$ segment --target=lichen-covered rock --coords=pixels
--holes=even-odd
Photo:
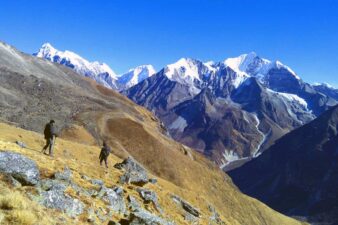
[[[123,193],[123,189],[120,187],[116,187],[112,189],[108,188],[104,188],[103,191],[104,192],[103,195],[102,199],[108,203],[110,208],[115,212],[118,213],[122,214],[126,212],[126,204],[124,200]]]
[[[120,183],[125,184],[125,183],[129,183],[139,185],[143,185],[149,182],[148,179],[148,175],[146,170],[139,164],[133,159],[130,156],[121,163],[117,163],[114,167],[120,169],[124,169],[125,173],[120,177]]]
[[[180,204],[185,211],[196,217],[199,217],[200,215],[199,209],[198,209],[194,207],[189,203],[186,201],[175,195],[172,195],[173,200],[178,204]]]
[[[65,167],[63,172],[58,172],[54,174],[55,179],[60,180],[61,180],[69,182],[71,181],[72,173],[72,171],[68,168],[70,167]]]
[[[153,191],[143,188],[137,188],[137,191],[145,202],[145,203],[149,203],[152,202],[157,210],[161,213],[163,212],[158,201],[158,199],[157,194]]]
[[[132,212],[128,221],[130,225],[141,225],[139,224],[146,225],[173,225],[176,223],[168,221],[143,209],[139,210],[141,211]]]
[[[82,214],[84,208],[84,204],[80,200],[73,198],[69,196],[64,193],[67,188],[70,184],[62,180],[42,179],[37,188],[39,194],[33,197],[37,202],[46,207],[60,210],[64,212],[68,215],[72,217],[76,217],[78,215]]]
[[[45,206],[46,207],[51,208],[58,209],[64,212],[68,215],[72,217],[82,214],[84,208],[84,204],[79,200],[71,197],[67,195],[62,191],[54,189],[52,189],[48,191],[44,191],[40,194],[41,196],[39,203]]]
[[[130,195],[129,195],[127,199],[128,199],[129,205],[128,203],[128,207],[132,212],[135,211],[139,211],[141,209],[141,205],[140,204],[135,197],[134,197]]]
[[[36,163],[32,160],[18,153],[16,153],[8,151],[1,151],[0,154],[0,172],[6,174],[10,175],[20,182],[21,184],[26,185],[35,185],[39,182],[40,178],[40,174]]]

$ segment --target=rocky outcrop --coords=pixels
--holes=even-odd
[[[35,162],[28,158],[20,154],[12,152],[6,151],[2,152],[0,152],[0,172],[6,174],[10,175],[20,182],[21,184],[26,185],[35,185],[39,182],[40,178],[40,174],[37,166]]]
[[[120,163],[117,163],[114,167],[118,169],[122,169],[126,172],[120,177],[120,183],[123,184],[128,183],[132,184],[141,185],[141,186],[149,182],[148,179],[148,175],[146,170],[138,163],[137,163],[133,158],[129,157]]]
[[[161,213],[163,212],[158,201],[158,199],[157,194],[153,191],[146,189],[142,188],[138,188],[137,191],[145,202],[146,203],[152,203],[158,212],[159,211]]]
[[[176,224],[174,222],[170,222],[149,212],[145,210],[141,209],[140,211],[136,211],[131,213],[129,220],[129,224],[132,225],[141,225],[139,224],[146,225],[172,225]]]
[[[67,182],[71,181],[72,174],[71,170],[67,167],[65,167],[63,172],[58,172],[54,174],[55,179],[60,180],[67,181]]]
[[[126,204],[124,200],[123,191],[124,190],[120,187],[117,187],[113,188],[113,189],[102,186],[100,191],[100,195],[102,195],[102,199],[109,204],[109,206],[113,211],[117,213],[124,214],[126,211]]]
[[[186,201],[182,199],[178,196],[174,195],[172,195],[173,200],[178,204],[181,205],[184,210],[188,213],[196,217],[199,217],[200,216],[200,212],[199,209],[198,209],[194,207],[189,203]]]

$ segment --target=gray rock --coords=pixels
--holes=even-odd
[[[142,209],[140,204],[137,200],[137,199],[130,195],[129,194],[128,199],[129,203],[128,206],[131,211],[140,211],[138,210]]]
[[[88,208],[87,211],[88,216],[87,218],[87,222],[94,223],[96,221],[94,209],[92,208]]]
[[[92,179],[91,182],[93,185],[102,186],[104,185],[104,182],[102,180],[96,179]]]
[[[146,225],[172,225],[176,224],[174,222],[170,222],[162,218],[147,211],[142,209],[142,210],[136,212],[132,212],[129,219],[129,224],[132,225],[141,225],[139,224]]]
[[[209,224],[211,225],[215,224],[220,225],[225,225],[225,222],[221,220],[220,216],[219,214],[213,206],[209,205],[208,204],[208,208],[211,213],[211,215],[209,219]]]
[[[53,180],[48,178],[46,179],[41,180],[38,186],[42,191],[47,191],[52,190],[57,191],[64,192],[68,186],[68,184],[65,184],[65,183],[58,180]]]
[[[156,178],[150,178],[149,181],[150,183],[155,184],[158,182]]]
[[[58,172],[54,174],[55,179],[60,180],[66,181],[70,182],[71,180],[72,175],[72,171],[67,167],[65,167],[63,172]]]
[[[69,196],[64,194],[62,191],[58,190],[50,189],[52,190],[42,192],[41,195],[41,199],[39,203],[45,206],[46,207],[51,208],[58,209],[66,213],[68,216],[75,217],[78,215],[82,214],[84,207],[84,205],[80,200],[72,198]]]
[[[83,174],[81,174],[81,178],[88,181],[91,180],[90,177],[87,176]]]
[[[148,175],[145,169],[140,165],[133,159],[130,156],[121,163],[117,163],[114,167],[120,169],[124,169],[125,173],[120,177],[120,183],[125,184],[125,183],[129,183],[139,185],[143,185],[147,183],[148,183]]]
[[[26,185],[35,185],[39,182],[40,178],[40,174],[37,166],[35,162],[32,160],[18,153],[11,152],[7,151],[2,151],[4,152],[0,152],[0,172],[6,174],[10,175],[20,182],[21,184]]]
[[[193,215],[189,213],[186,213],[184,217],[185,220],[193,224],[197,224],[198,222],[198,218]]]
[[[15,143],[22,148],[26,148],[27,147],[25,143],[20,141],[16,141]]]
[[[80,200],[72,198],[64,193],[69,184],[65,183],[64,181],[58,180],[46,179],[42,179],[38,187],[39,195],[32,198],[42,205],[46,207],[60,210],[66,213],[68,216],[75,217],[83,212],[84,208],[84,204]]]
[[[109,206],[114,212],[122,214],[126,212],[126,206],[123,195],[123,189],[119,187],[115,187],[114,189],[106,188],[105,188],[103,196],[103,200],[107,202],[109,205]]]
[[[143,188],[137,188],[137,191],[145,202],[145,203],[149,203],[152,202],[157,210],[161,213],[163,213],[163,212],[159,204],[157,194],[153,191]]]
[[[189,203],[186,201],[175,195],[172,195],[173,200],[177,203],[180,204],[185,211],[196,217],[199,217],[200,215],[199,209],[198,209],[194,207]]]

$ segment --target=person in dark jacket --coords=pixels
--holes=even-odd
[[[108,168],[108,164],[107,160],[109,155],[111,151],[110,147],[105,143],[107,142],[103,142],[103,146],[101,150],[99,158],[100,162],[101,167],[102,166],[102,162],[104,161],[106,166],[106,168]]]
[[[44,154],[49,146],[49,155],[53,157],[53,150],[55,142],[55,139],[57,135],[56,133],[55,126],[54,127],[55,122],[56,121],[52,120],[50,122],[46,124],[44,131],[45,141],[46,139],[46,144],[43,148],[42,152],[43,152]]]

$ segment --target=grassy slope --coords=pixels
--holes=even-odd
[[[137,155],[143,155],[138,157],[141,161],[145,161],[151,157],[151,151],[172,151],[176,154],[167,154],[168,157],[177,157],[175,163],[171,165],[162,165],[163,169],[161,170],[158,165],[148,162],[148,168],[166,179],[158,177],[159,181],[158,185],[147,184],[147,187],[156,191],[159,197],[160,203],[166,214],[178,224],[185,224],[183,217],[183,213],[173,202],[170,197],[170,193],[174,193],[184,198],[201,209],[202,213],[201,224],[207,224],[210,213],[207,209],[207,203],[209,202],[214,205],[221,215],[223,220],[228,224],[234,225],[237,224],[276,224],[280,225],[285,224],[300,224],[299,222],[282,215],[272,210],[263,204],[257,201],[240,193],[232,183],[230,179],[209,162],[199,155],[192,153],[195,160],[180,152],[167,149],[162,146],[172,144],[169,139],[167,143],[157,143],[158,147],[157,150],[152,149],[152,143],[139,143],[140,140],[153,140],[152,138],[142,135],[152,135],[152,133],[140,134],[140,139],[133,140],[134,145],[141,144],[134,149],[139,149],[145,144],[149,148],[141,152],[131,152]],[[58,138],[55,151],[56,155],[55,159],[51,159],[47,156],[40,154],[39,152],[44,143],[42,135],[31,131],[28,131],[18,128],[0,122],[0,150],[9,150],[21,153],[31,158],[37,162],[43,177],[49,177],[57,171],[61,171],[67,164],[73,171],[74,177],[74,181],[82,186],[89,186],[80,178],[80,174],[85,174],[90,177],[104,180],[108,187],[115,185],[121,172],[113,168],[112,165],[122,160],[116,156],[112,154],[109,159],[110,168],[107,170],[99,166],[97,158],[99,153],[99,147],[92,145],[82,144]],[[52,214],[57,218],[64,215],[56,211],[50,210],[46,212],[40,207],[36,205],[30,209],[37,219],[44,218],[44,213]],[[123,189],[137,197],[134,186],[129,185],[125,185]],[[93,199],[81,199],[88,205],[96,205],[103,204]],[[20,140],[27,144],[29,149],[21,149],[13,142]],[[1,212],[6,215],[8,219],[15,217],[15,211],[2,210]],[[173,182],[169,182],[170,174],[168,171],[173,171]],[[26,188],[22,187],[15,191],[20,193],[24,192]],[[79,224],[85,220],[85,216],[74,223]],[[23,196],[23,200],[31,201]],[[115,216],[114,220],[118,220],[119,216]],[[7,188],[2,183],[3,190]],[[113,127],[119,127],[115,123]],[[132,132],[128,128],[126,132]],[[47,223],[53,223],[52,220]],[[122,138],[117,136],[114,138]],[[164,139],[159,139],[163,142]]]

